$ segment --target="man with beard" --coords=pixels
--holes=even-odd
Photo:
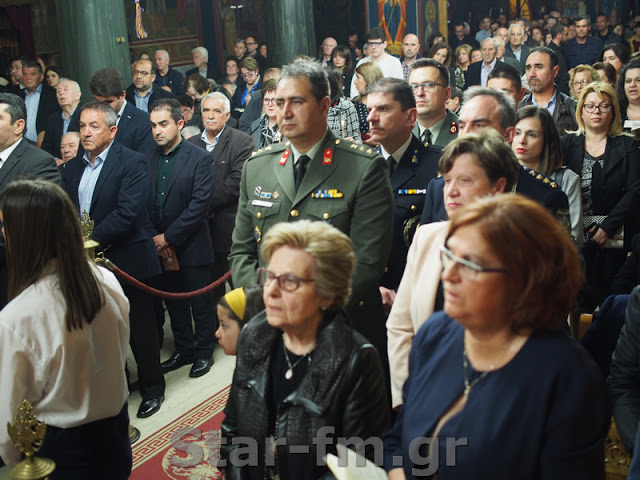
[[[554,51],[546,47],[539,47],[532,50],[526,61],[526,74],[531,92],[519,104],[520,108],[527,105],[535,105],[547,109],[554,119],[559,135],[563,135],[569,130],[577,130],[576,115],[577,101],[559,91],[554,82],[559,72],[558,58]]]

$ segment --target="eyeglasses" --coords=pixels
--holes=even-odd
[[[582,79],[584,80],[575,81],[573,84],[574,87],[577,87],[581,85],[584,86],[589,85],[587,84],[592,83],[593,80],[592,80]]]
[[[151,72],[143,71],[134,70],[133,72],[133,76],[141,75],[141,76],[145,77],[151,74],[149,73]]]
[[[440,248],[440,257],[443,267],[443,271],[455,264],[458,268],[458,274],[463,278],[470,280],[475,280],[480,273],[504,273],[508,271],[503,268],[493,268],[483,267],[471,261],[460,258],[453,254],[446,246],[442,245]]]
[[[277,276],[272,272],[264,268],[258,268],[258,284],[264,287],[271,283],[275,279],[277,282],[280,289],[289,292],[293,292],[299,288],[302,282],[314,282],[316,279],[304,279],[292,273],[284,273],[278,276]]]
[[[583,109],[589,113],[593,113],[597,110],[602,113],[607,113],[611,111],[612,105],[613,104],[602,104],[598,105],[592,104],[583,104]]]
[[[421,87],[424,92],[434,92],[436,88],[436,86],[439,86],[444,87],[444,85],[440,83],[436,82],[431,82],[429,81],[421,84],[411,84],[411,86],[414,92],[418,92],[418,91]]]
[[[263,101],[264,104],[270,105],[274,105],[275,103],[275,98],[264,98]]]
[[[253,76],[257,72],[247,72],[249,73],[245,73],[241,74],[241,77],[245,78],[249,78]]]
[[[368,42],[367,42],[370,47],[376,47],[380,46],[385,42],[380,41],[376,42],[374,41],[370,41]]]

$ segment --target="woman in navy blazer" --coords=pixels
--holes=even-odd
[[[583,252],[586,264],[590,299],[596,305],[601,301],[615,274],[622,264],[631,245],[632,236],[638,230],[631,217],[640,189],[640,160],[638,156],[638,143],[634,138],[622,132],[620,107],[612,86],[602,82],[593,82],[582,90],[578,103],[576,118],[579,129],[574,133],[563,136],[561,140],[566,166],[582,177],[582,186],[585,241]],[[611,248],[616,245],[612,240],[624,225],[624,246],[618,241],[618,248]]]
[[[606,386],[599,369],[584,349],[560,330],[581,286],[582,274],[576,249],[563,227],[540,204],[519,195],[496,195],[464,206],[453,214],[447,238],[441,250],[444,311],[435,313],[421,328],[413,341],[409,361],[409,376],[403,387],[403,405],[393,427],[384,438],[384,466],[391,480],[415,478],[494,480],[505,479],[531,480],[568,478],[586,480],[604,479],[604,439],[608,430],[610,415]]]

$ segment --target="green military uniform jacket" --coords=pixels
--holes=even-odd
[[[269,146],[253,155],[244,165],[240,187],[240,199],[229,259],[234,287],[257,283],[256,269],[264,264],[259,252],[259,242],[272,226],[278,223],[304,219],[329,222],[351,238],[357,260],[348,311],[352,312],[368,310],[366,303],[378,304],[382,313],[378,287],[390,250],[392,235],[393,205],[388,166],[384,160],[374,149],[337,138],[328,130],[321,147],[309,163],[299,191],[295,192],[293,155],[288,142]],[[355,327],[377,346],[387,343],[365,328],[358,328],[357,319],[353,318]],[[384,317],[381,318],[382,330],[377,333],[384,336]]]
[[[443,123],[438,135],[434,141],[432,138],[432,144],[445,148],[447,145],[458,137],[458,125],[457,127],[458,116],[446,108],[446,110]],[[412,132],[416,137],[420,139],[420,130],[417,120]]]

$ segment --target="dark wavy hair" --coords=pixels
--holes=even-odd
[[[541,108],[533,105],[530,105],[519,109],[516,113],[516,130],[518,121],[532,117],[539,119],[542,129],[544,147],[540,164],[540,172],[548,176],[552,176],[556,170],[562,166],[563,162],[563,152],[559,134],[552,116],[545,108]]]

